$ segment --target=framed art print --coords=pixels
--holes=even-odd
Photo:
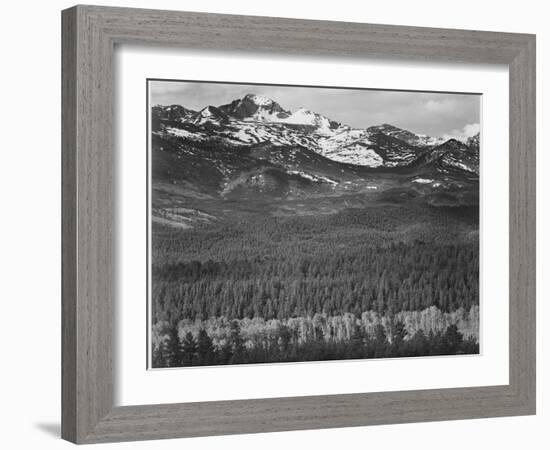
[[[534,265],[534,37],[529,35],[83,6],[63,11],[63,438],[80,443],[196,436],[527,414],[535,413]]]

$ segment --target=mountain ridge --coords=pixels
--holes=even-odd
[[[180,105],[154,106],[151,113],[152,150],[152,173],[156,193],[164,198],[209,199],[217,205],[218,214],[225,215],[224,201],[242,205],[243,210],[271,208],[273,214],[287,214],[289,205],[299,211],[335,211],[344,207],[381,202],[388,204],[407,202],[421,202],[433,205],[459,206],[476,204],[479,190],[479,133],[463,141],[418,135],[390,124],[384,124],[364,129],[354,128],[304,108],[291,112],[269,98],[249,94],[244,97],[220,106],[209,105],[196,112]]]
[[[164,123],[163,131],[189,140],[203,141],[208,140],[217,140],[233,146],[250,145],[267,142],[277,145],[297,145],[307,147],[326,157],[335,161],[374,168],[379,167],[396,167],[408,165],[423,152],[443,144],[446,140],[415,133],[387,123],[362,129],[348,126],[305,108],[301,108],[293,112],[284,108],[277,102],[267,97],[250,93],[241,98],[220,106],[209,105],[199,111],[194,111],[179,105],[153,106],[153,119]],[[479,132],[476,139],[474,135],[467,139],[466,146],[479,146]],[[162,125],[153,131],[159,132]]]

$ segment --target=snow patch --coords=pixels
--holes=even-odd
[[[166,128],[166,132],[175,136],[182,137],[183,137],[194,139],[200,139],[202,136],[195,132],[190,132],[184,129],[175,128],[169,127],[170,128]]]
[[[421,178],[418,178],[412,181],[421,184],[429,184],[433,183],[434,180]]]
[[[360,145],[356,145],[351,147],[347,147],[340,151],[325,155],[326,157],[335,161],[370,167],[381,167],[384,163],[383,158],[373,150]]]
[[[288,173],[292,175],[297,175],[315,182],[324,182],[328,183],[332,185],[336,185],[339,183],[327,177],[321,176],[315,176],[302,171],[293,170],[289,170]]]
[[[463,170],[470,172],[475,172],[474,170],[465,164],[455,160],[451,160],[447,162],[453,166],[457,167]]]
[[[260,106],[264,106],[271,105],[274,101],[265,96],[261,95],[249,94],[247,97],[257,105]]]
[[[244,129],[241,129],[237,131],[239,132],[233,134],[233,138],[246,143],[251,143],[256,141],[256,139],[245,131]]]

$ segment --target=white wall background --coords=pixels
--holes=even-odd
[[[69,444],[59,439],[60,392],[60,10],[73,5],[71,1],[53,0],[47,2],[31,1],[3,3],[0,21],[2,67],[1,71],[0,120],[2,134],[0,168],[0,195],[2,210],[0,225],[1,370],[0,381],[1,447],[6,448],[33,448],[48,449],[69,448]],[[266,2],[250,0],[190,0],[126,1],[98,2],[110,5],[348,21],[537,33],[538,215],[538,416],[309,431],[119,444],[117,448],[146,448],[229,449],[286,448],[311,447],[329,449],[339,446],[422,449],[548,449],[550,416],[550,396],[546,376],[550,356],[546,342],[550,334],[542,325],[549,320],[549,309],[542,303],[550,294],[548,279],[550,240],[541,230],[550,228],[549,181],[543,174],[549,169],[550,157],[543,152],[549,141],[544,125],[550,120],[548,83],[550,79],[548,43],[550,39],[545,3],[537,0],[507,1],[462,0],[458,2],[390,0],[366,3],[355,0],[340,0],[336,2],[281,0]]]

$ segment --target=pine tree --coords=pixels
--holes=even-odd
[[[238,320],[232,320],[230,327],[230,340],[232,348],[233,355],[232,356],[232,363],[237,363],[242,362],[243,357],[245,348],[244,345],[244,341],[241,335],[241,329]]]
[[[393,326],[392,333],[392,343],[402,343],[406,337],[407,333],[405,326],[405,325],[401,320],[397,320],[394,324]]]
[[[457,326],[454,324],[448,326],[442,338],[445,349],[445,354],[456,354],[460,348],[463,341],[463,335],[458,330]]]
[[[210,364],[214,361],[215,353],[214,345],[212,340],[203,327],[199,331],[197,341],[197,365],[206,365]]]
[[[353,357],[362,358],[365,345],[366,338],[366,334],[361,324],[359,323],[355,323],[353,329],[351,338],[351,342]]]
[[[377,357],[382,357],[386,356],[387,350],[387,340],[385,330],[383,324],[377,324],[375,328],[374,335],[375,336],[374,341],[375,348],[374,357],[379,358]]]
[[[197,345],[193,336],[191,332],[187,332],[184,338],[182,343],[183,357],[183,366],[192,366],[195,359],[195,355],[197,351]]]
[[[153,350],[152,355],[152,367],[155,368],[159,368],[166,367],[167,364],[165,352],[165,345],[164,341],[161,341],[157,347]]]
[[[181,346],[178,334],[179,328],[177,324],[173,324],[168,330],[168,337],[165,344],[165,356],[168,367],[179,367],[183,365],[183,355]]]
[[[231,361],[233,354],[231,343],[227,341],[221,347],[217,353],[218,357],[217,359],[220,364],[229,364]]]
[[[284,324],[282,324],[279,329],[279,334],[281,350],[284,355],[288,350],[291,339],[291,334],[289,328]]]
[[[429,342],[423,330],[419,329],[410,340],[409,343],[410,352],[410,356],[424,356],[429,354]]]
[[[391,354],[393,357],[403,356],[404,346],[404,340],[407,334],[407,332],[404,323],[399,320],[394,323],[392,330]]]

